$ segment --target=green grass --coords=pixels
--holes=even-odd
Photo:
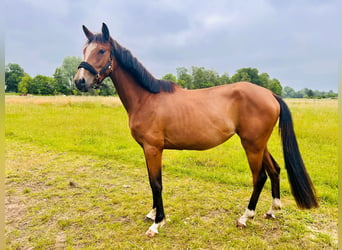
[[[338,188],[337,151],[337,101],[323,100],[315,101],[287,100],[292,111],[299,145],[309,173],[315,185],[320,201],[320,208],[307,211],[298,210],[291,194],[283,161],[281,144],[276,128],[269,143],[269,149],[282,168],[281,179],[281,190],[283,209],[274,220],[266,220],[262,217],[271,204],[270,184],[268,180],[261,195],[254,220],[248,221],[247,228],[240,230],[235,227],[235,221],[244,211],[252,191],[251,176],[244,152],[237,136],[217,148],[205,151],[165,151],[163,165],[164,190],[163,195],[167,221],[157,237],[150,239],[143,235],[151,223],[144,221],[144,216],[150,210],[152,201],[142,150],[129,134],[127,114],[116,98],[76,97],[28,97],[6,96],[6,240],[8,249],[21,249],[25,248],[44,249],[58,248],[71,249],[183,249],[187,248],[198,249],[333,249],[337,248],[337,192]]]

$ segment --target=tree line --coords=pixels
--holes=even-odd
[[[313,89],[304,88],[298,91],[296,91],[292,88],[287,86],[285,86],[282,93],[282,96],[289,98],[313,98],[317,99],[326,98],[337,98],[338,96],[339,95],[332,90],[328,91],[311,90]]]
[[[211,87],[226,84],[242,81],[247,81],[269,89],[278,95],[282,95],[282,87],[279,81],[275,78],[271,79],[267,73],[259,73],[258,69],[254,68],[242,68],[238,70],[231,78],[227,72],[226,72],[221,75],[214,70],[201,67],[192,66],[190,70],[184,67],[178,67],[176,70],[177,76],[170,73],[165,75],[163,79],[172,81],[177,83],[184,88],[189,89],[195,89]]]
[[[80,95],[82,94],[75,86],[73,79],[79,65],[81,61],[81,57],[65,57],[61,66],[56,68],[52,77],[41,75],[37,75],[33,77],[26,73],[18,64],[12,63],[7,64],[5,68],[5,92],[11,92],[18,93],[22,95],[32,94],[37,95]],[[111,81],[106,78],[107,86],[102,86],[98,89],[92,89],[87,95],[113,95],[116,93],[113,85],[107,83]]]
[[[170,73],[163,76],[162,79],[172,81],[187,89],[195,89],[204,88],[242,81],[247,81],[269,89],[276,94],[284,97],[297,98],[337,98],[337,94],[332,91],[324,92],[316,90],[312,90],[307,88],[297,91],[290,87],[286,86],[283,88],[279,80],[275,78],[271,78],[268,73],[259,73],[258,69],[254,68],[242,68],[237,70],[235,74],[231,76],[226,72],[221,75],[213,69],[207,69],[203,67],[192,66],[190,69],[183,67],[176,68],[176,75]],[[67,95],[81,95],[80,91],[75,87],[73,78],[82,59],[79,57],[65,57],[61,66],[56,68],[52,77],[40,75],[33,77],[26,73],[18,64],[12,63],[7,64],[5,68],[5,82],[6,92],[12,92],[19,93],[23,95],[29,94],[46,95],[56,95],[60,94]],[[91,90],[87,95],[102,95],[104,96],[116,94],[116,91],[110,79],[106,79],[103,86],[98,89]]]

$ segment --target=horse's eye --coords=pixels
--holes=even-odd
[[[102,55],[106,52],[104,51],[106,50],[100,49],[98,53]]]

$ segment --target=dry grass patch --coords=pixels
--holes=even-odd
[[[60,105],[66,105],[83,104],[87,103],[104,105],[105,106],[116,106],[121,105],[121,100],[117,97],[109,96],[111,97],[95,96],[23,96],[9,95],[5,95],[5,104],[30,104],[41,105],[45,104]]]

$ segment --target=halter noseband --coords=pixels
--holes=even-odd
[[[82,61],[78,67],[78,69],[83,68],[87,70],[92,74],[95,76],[96,84],[101,84],[102,80],[112,72],[112,57],[111,55],[109,60],[99,72],[95,70],[95,68],[87,62],[83,61]],[[109,70],[110,70],[108,73],[106,72]]]

